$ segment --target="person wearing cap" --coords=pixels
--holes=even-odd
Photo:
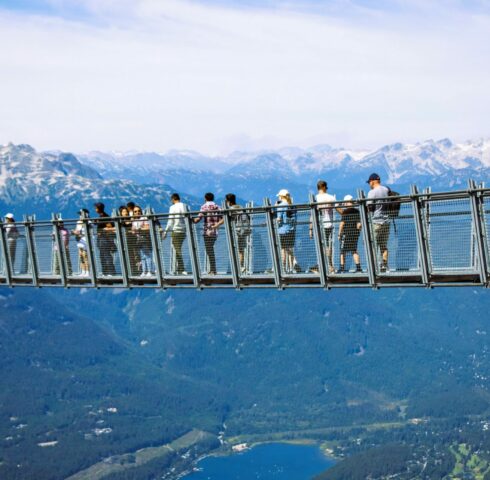
[[[356,273],[363,272],[360,263],[360,259],[357,248],[362,224],[359,210],[353,206],[353,197],[350,195],[345,195],[343,204],[344,208],[338,208],[337,210],[341,215],[341,221],[339,227],[338,239],[340,243],[340,266],[337,273],[345,273],[345,263],[347,254],[352,254],[356,267]]]
[[[278,199],[277,218],[277,230],[280,242],[283,271],[287,273],[300,272],[301,270],[294,254],[294,250],[296,231],[296,211],[294,207],[292,207],[292,200],[289,191],[285,189],[281,189],[277,195]]]
[[[4,229],[7,240],[8,251],[10,260],[10,264],[13,272],[16,258],[17,244],[17,240],[20,235],[18,230],[15,224],[15,219],[13,213],[7,213],[5,216],[5,222]]]
[[[187,206],[182,202],[179,193],[173,193],[170,198],[172,203],[169,210],[169,215],[167,223],[161,238],[165,239],[170,231],[170,233],[172,246],[175,257],[175,267],[172,273],[178,275],[186,275],[184,258],[183,253],[183,246],[186,236],[185,214],[187,211]]]
[[[321,226],[323,230],[323,236],[330,273],[334,272],[332,249],[333,234],[334,228],[334,203],[336,199],[335,195],[327,193],[328,185],[325,180],[319,180],[317,183],[317,188],[318,192],[314,200],[319,204],[318,207],[320,218]],[[313,238],[313,217],[310,222],[310,229],[309,227],[310,238]]]
[[[388,243],[390,231],[390,219],[385,207],[385,203],[376,200],[383,199],[389,197],[389,189],[381,184],[380,176],[376,173],[372,173],[367,181],[371,189],[368,194],[368,200],[372,200],[368,203],[368,207],[371,213],[371,218],[374,230],[375,243],[381,253],[382,261],[380,268],[380,272],[386,272],[388,267]]]
[[[116,274],[114,263],[113,254],[117,249],[114,241],[115,229],[114,223],[108,220],[109,216],[105,211],[105,205],[100,202],[94,203],[95,210],[99,218],[96,222],[97,230],[97,245],[99,252],[100,261],[101,265],[102,275],[107,276],[111,276]]]
[[[87,238],[86,225],[84,219],[89,218],[89,213],[88,209],[83,208],[78,211],[79,219],[76,224],[75,229],[70,232],[75,236],[77,243],[79,262],[79,276],[89,276],[89,264],[87,248]]]

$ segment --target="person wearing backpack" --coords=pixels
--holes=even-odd
[[[240,210],[232,213],[231,218],[232,224],[236,235],[239,257],[241,273],[245,273],[246,269],[245,262],[245,251],[249,242],[249,239],[252,232],[251,226],[250,215],[245,211],[243,211],[243,207],[236,203],[236,195],[232,193],[228,193],[225,197],[226,205],[230,210]],[[217,225],[219,226],[224,223],[224,216]]]
[[[390,217],[389,208],[387,202],[376,201],[368,202],[368,208],[371,213],[371,218],[374,231],[375,242],[377,247],[381,253],[382,259],[380,267],[380,272],[385,273],[388,267],[388,243],[390,231]],[[368,194],[368,200],[377,200],[384,199],[390,196],[390,189],[381,184],[380,176],[376,173],[372,173],[367,181],[370,186],[370,190]]]
[[[277,225],[277,230],[280,242],[282,263],[284,272],[289,273],[299,273],[301,269],[294,254],[294,249],[296,233],[296,225],[297,221],[296,216],[296,210],[294,206],[292,206],[292,200],[290,194],[287,189],[283,189],[278,192]]]

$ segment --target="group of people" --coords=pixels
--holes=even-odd
[[[318,224],[330,273],[344,273],[347,255],[352,255],[356,272],[362,272],[358,247],[362,224],[359,210],[354,205],[352,195],[346,195],[341,203],[329,192],[327,182],[319,179],[315,199],[318,211]],[[88,249],[87,226],[91,221],[96,232],[96,242],[102,276],[116,276],[115,253],[117,249],[117,234],[115,221],[106,213],[104,204],[98,201],[94,205],[97,218],[89,221],[90,213],[85,207],[79,210],[79,218],[74,229],[70,231],[64,225],[62,221],[58,222],[59,235],[54,243],[53,270],[55,274],[60,274],[60,260],[59,245],[65,250],[67,274],[72,275],[72,266],[69,251],[70,235],[76,239],[79,259],[79,276],[90,276]],[[173,193],[170,198],[171,202],[167,223],[163,228],[157,220],[153,220],[162,239],[170,237],[174,255],[173,275],[187,275],[183,252],[183,246],[188,230],[186,222],[203,223],[201,231],[207,260],[207,274],[217,275],[215,247],[220,227],[225,223],[225,217],[214,200],[214,194],[209,192],[204,195],[204,202],[197,216],[186,219],[187,206],[182,202],[179,194]],[[151,221],[143,212],[142,208],[132,201],[118,208],[120,231],[127,248],[130,276],[154,276],[156,272],[151,234]],[[283,272],[290,273],[302,271],[294,253],[297,227],[297,212],[288,189],[282,189],[278,192],[275,213],[276,229],[279,241]],[[381,272],[386,271],[388,263],[388,241],[390,229],[390,217],[383,203],[369,201],[389,197],[390,190],[381,184],[380,176],[374,173],[369,176],[368,208],[371,213],[375,243],[380,250],[382,261],[380,267]],[[226,208],[231,211],[230,219],[235,235],[239,266],[242,273],[246,271],[245,253],[252,230],[249,212],[236,202],[236,194],[230,193],[226,195]],[[13,266],[15,261],[18,232],[13,214],[9,213],[5,217],[4,229],[10,258]],[[335,210],[341,216],[337,234],[340,245],[340,264],[336,271],[333,264],[334,218]],[[309,221],[310,239],[314,234],[314,216]],[[311,267],[313,272],[319,267]]]

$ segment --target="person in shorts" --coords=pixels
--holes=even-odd
[[[388,267],[388,243],[390,232],[390,219],[386,209],[386,204],[382,202],[368,202],[368,207],[371,214],[371,219],[373,226],[375,242],[377,248],[380,252],[381,258],[380,272],[383,273],[387,271]],[[387,198],[389,195],[389,189],[381,184],[380,176],[376,173],[372,173],[367,181],[370,186],[370,190],[368,194],[368,200],[375,200]]]
[[[352,202],[353,198],[351,195],[346,195],[344,198],[343,208],[339,208],[338,210],[341,215],[341,221],[339,227],[338,239],[340,244],[340,266],[337,273],[344,273],[347,255],[352,254],[356,268],[356,272],[362,272],[358,250],[358,242],[362,226],[361,222],[360,213],[358,209],[354,207]]]

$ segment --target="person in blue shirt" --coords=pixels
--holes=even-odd
[[[286,273],[300,272],[301,269],[297,262],[294,251],[296,232],[296,225],[297,221],[295,208],[292,205],[292,200],[289,191],[285,189],[281,189],[277,195],[278,197],[278,207],[276,211],[277,229],[279,237],[281,249],[281,254],[283,271]]]

